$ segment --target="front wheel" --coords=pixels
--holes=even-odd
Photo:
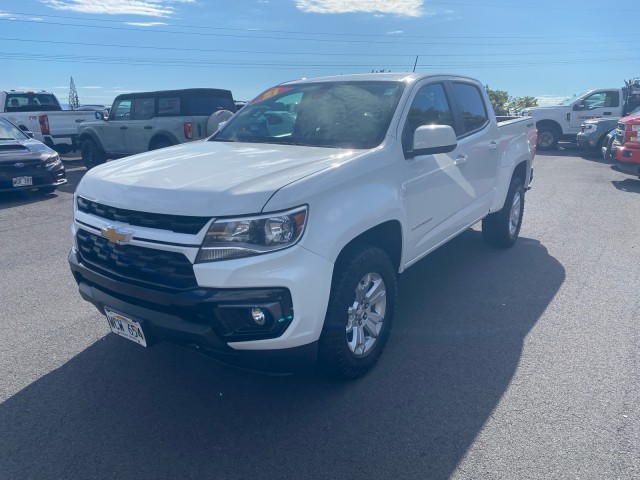
[[[485,241],[492,246],[503,248],[508,248],[512,246],[518,238],[523,218],[525,199],[525,191],[521,179],[515,176],[511,182],[505,203],[502,209],[485,217],[482,222],[482,231]]]
[[[537,145],[540,150],[550,150],[556,148],[560,137],[560,134],[556,128],[545,126],[543,126],[538,129]]]
[[[327,313],[319,344],[319,367],[330,376],[343,379],[354,379],[364,374],[374,366],[382,353],[390,332],[395,310],[397,287],[396,274],[389,257],[378,247],[361,246],[352,248],[342,254],[340,260],[336,263]]]

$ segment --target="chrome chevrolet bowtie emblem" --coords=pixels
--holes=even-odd
[[[120,244],[120,245],[129,243],[132,237],[133,233],[125,230],[121,230],[117,227],[111,226],[106,226],[101,228],[101,235],[108,240],[113,243]]]

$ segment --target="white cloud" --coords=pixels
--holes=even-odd
[[[168,25],[167,23],[163,22],[126,22],[127,25],[134,26],[146,27],[163,26]]]
[[[175,13],[175,3],[194,3],[196,0],[39,0],[44,4],[54,9],[72,11],[81,13],[100,14],[120,14],[137,15],[157,17],[169,17]]]
[[[104,87],[100,86],[82,86],[78,88],[87,89],[101,89]]]
[[[5,12],[0,11],[0,17],[7,17],[11,15]]]
[[[403,16],[418,17],[422,16],[424,12],[422,10],[423,0],[296,0],[296,5],[298,9],[308,13],[374,13],[378,15],[383,14],[394,14]]]
[[[29,17],[29,20],[34,21],[40,22],[44,21],[44,19],[39,17]]]
[[[396,35],[404,33],[402,30],[395,30],[397,31],[391,31],[385,33],[388,35]]]

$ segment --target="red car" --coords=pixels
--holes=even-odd
[[[632,169],[636,172],[640,173],[640,114],[636,115],[631,115],[620,119],[617,126],[615,140],[612,147],[612,152],[613,156],[620,166],[626,169]]]

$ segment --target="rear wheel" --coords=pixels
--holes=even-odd
[[[488,244],[502,248],[508,248],[512,246],[518,238],[523,218],[525,199],[525,193],[522,181],[519,177],[514,177],[511,182],[505,203],[502,209],[485,217],[482,222],[482,229],[483,237]]]
[[[87,139],[82,142],[81,147],[81,157],[85,166],[89,170],[98,165],[105,163],[106,157],[104,153],[96,144],[92,139]]]
[[[556,127],[551,126],[547,125],[543,125],[538,128],[538,132],[537,145],[540,150],[550,150],[556,148],[560,137],[560,133]]]
[[[161,138],[154,140],[150,145],[149,150],[155,150],[165,148],[172,146],[174,146],[172,142],[165,138]]]
[[[390,332],[394,314],[397,288],[395,271],[389,257],[378,247],[358,246],[343,252],[340,259],[336,264],[326,318],[319,344],[319,366],[324,372],[333,377],[344,379],[353,379],[362,375],[372,368],[380,357],[385,346]]]

